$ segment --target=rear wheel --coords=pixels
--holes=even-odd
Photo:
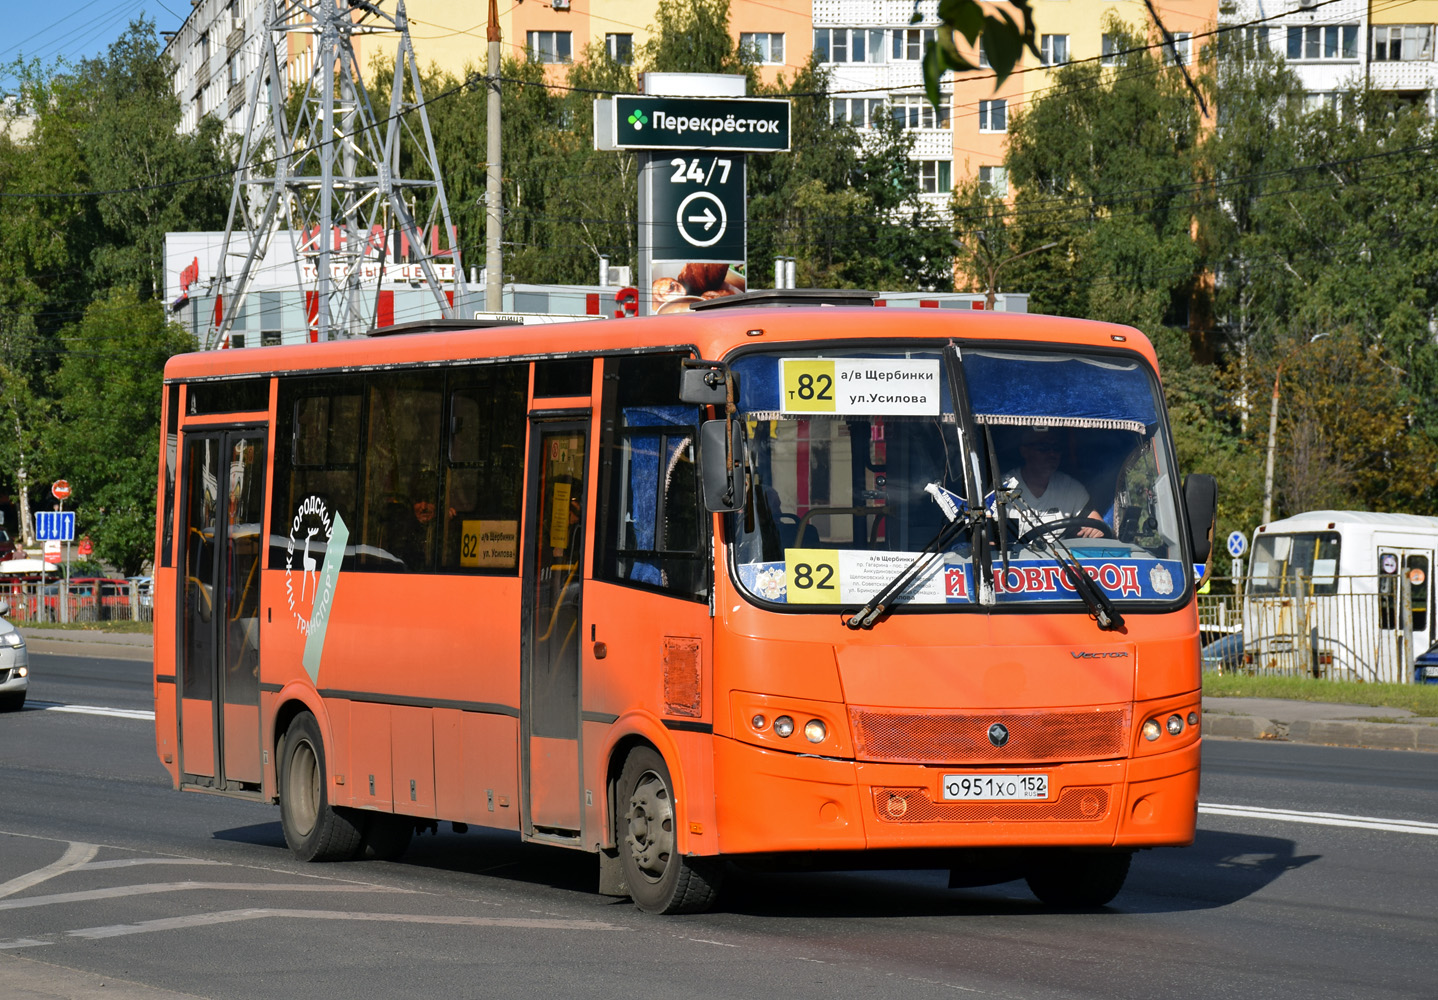
[[[1074,908],[1095,908],[1108,904],[1122,889],[1129,869],[1132,856],[1132,851],[1056,851],[1044,855],[1034,866],[1025,878],[1029,888],[1040,901],[1051,906]]]
[[[324,750],[317,721],[306,711],[295,718],[287,730],[282,751],[279,774],[281,816],[286,842],[298,858],[307,861],[331,861],[351,859],[357,856],[362,846],[362,830],[356,816],[348,810],[332,808],[328,800]]]
[[[694,913],[706,911],[716,899],[723,872],[722,862],[718,858],[684,857],[677,851],[677,821],[671,779],[663,758],[651,748],[641,747],[632,751],[626,759],[618,784],[619,853],[630,895],[637,907],[646,912],[660,914]]]

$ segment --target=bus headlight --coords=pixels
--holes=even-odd
[[[789,715],[781,715],[774,720],[773,727],[775,733],[779,736],[785,738],[791,736],[795,728],[794,720]]]
[[[1177,736],[1182,733],[1184,726],[1183,720],[1177,713],[1169,717],[1166,723],[1167,730],[1170,735]]]
[[[1162,728],[1156,719],[1151,718],[1144,722],[1142,729],[1142,734],[1145,740],[1152,742],[1158,740],[1162,732]]]
[[[762,714],[755,714],[750,721],[753,728],[757,731],[762,731],[767,725],[767,718]]]
[[[804,728],[804,736],[810,742],[816,744],[822,743],[827,737],[827,730],[825,724],[820,720],[815,719],[807,722]]]

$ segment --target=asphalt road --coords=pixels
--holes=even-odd
[[[1207,740],[1199,837],[1194,847],[1141,853],[1124,891],[1105,912],[1069,913],[1044,909],[1021,884],[949,891],[944,873],[734,874],[718,910],[694,917],[656,918],[595,894],[592,860],[490,834],[425,836],[400,863],[300,864],[285,850],[275,807],[172,791],[154,755],[146,664],[37,654],[31,708],[0,718],[0,997],[148,1000],[338,996],[803,998],[984,996],[1010,998],[1208,997],[1349,998],[1432,997],[1438,978],[1438,835],[1438,781],[1430,754]],[[76,705],[118,710],[113,715],[77,712]]]

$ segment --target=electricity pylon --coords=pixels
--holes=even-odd
[[[266,0],[261,63],[251,80],[240,154],[214,290],[223,303],[212,316],[205,347],[229,347],[229,335],[276,231],[283,226],[290,240],[297,287],[314,292],[307,299],[310,339],[325,340],[368,333],[375,327],[378,281],[364,282],[364,272],[387,267],[386,247],[397,262],[406,247],[447,319],[466,314],[464,271],[443,185],[402,0],[392,17],[365,0]],[[354,34],[399,33],[388,119],[377,120],[351,41]],[[306,45],[289,45],[290,35],[307,36],[312,68],[291,99],[281,67],[303,55]],[[437,261],[446,257],[453,266],[452,305],[439,280]]]

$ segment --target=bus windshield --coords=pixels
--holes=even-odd
[[[986,509],[980,529],[961,531],[901,593],[898,606],[1072,603],[1080,598],[1059,563],[1066,548],[1113,602],[1175,602],[1187,593],[1174,474],[1155,378],[1133,358],[1048,350],[930,348],[916,349],[795,350],[742,356],[731,366],[739,378],[739,406],[749,429],[750,490],[747,508],[734,516],[734,571],[742,588],[762,603],[811,606],[864,604],[921,555],[948,521],[935,494],[944,491],[958,505]]]
[[[1330,531],[1289,534],[1261,535],[1255,539],[1249,588],[1252,595],[1273,595],[1311,589],[1311,593],[1319,595],[1336,593],[1340,544],[1340,534]]]

